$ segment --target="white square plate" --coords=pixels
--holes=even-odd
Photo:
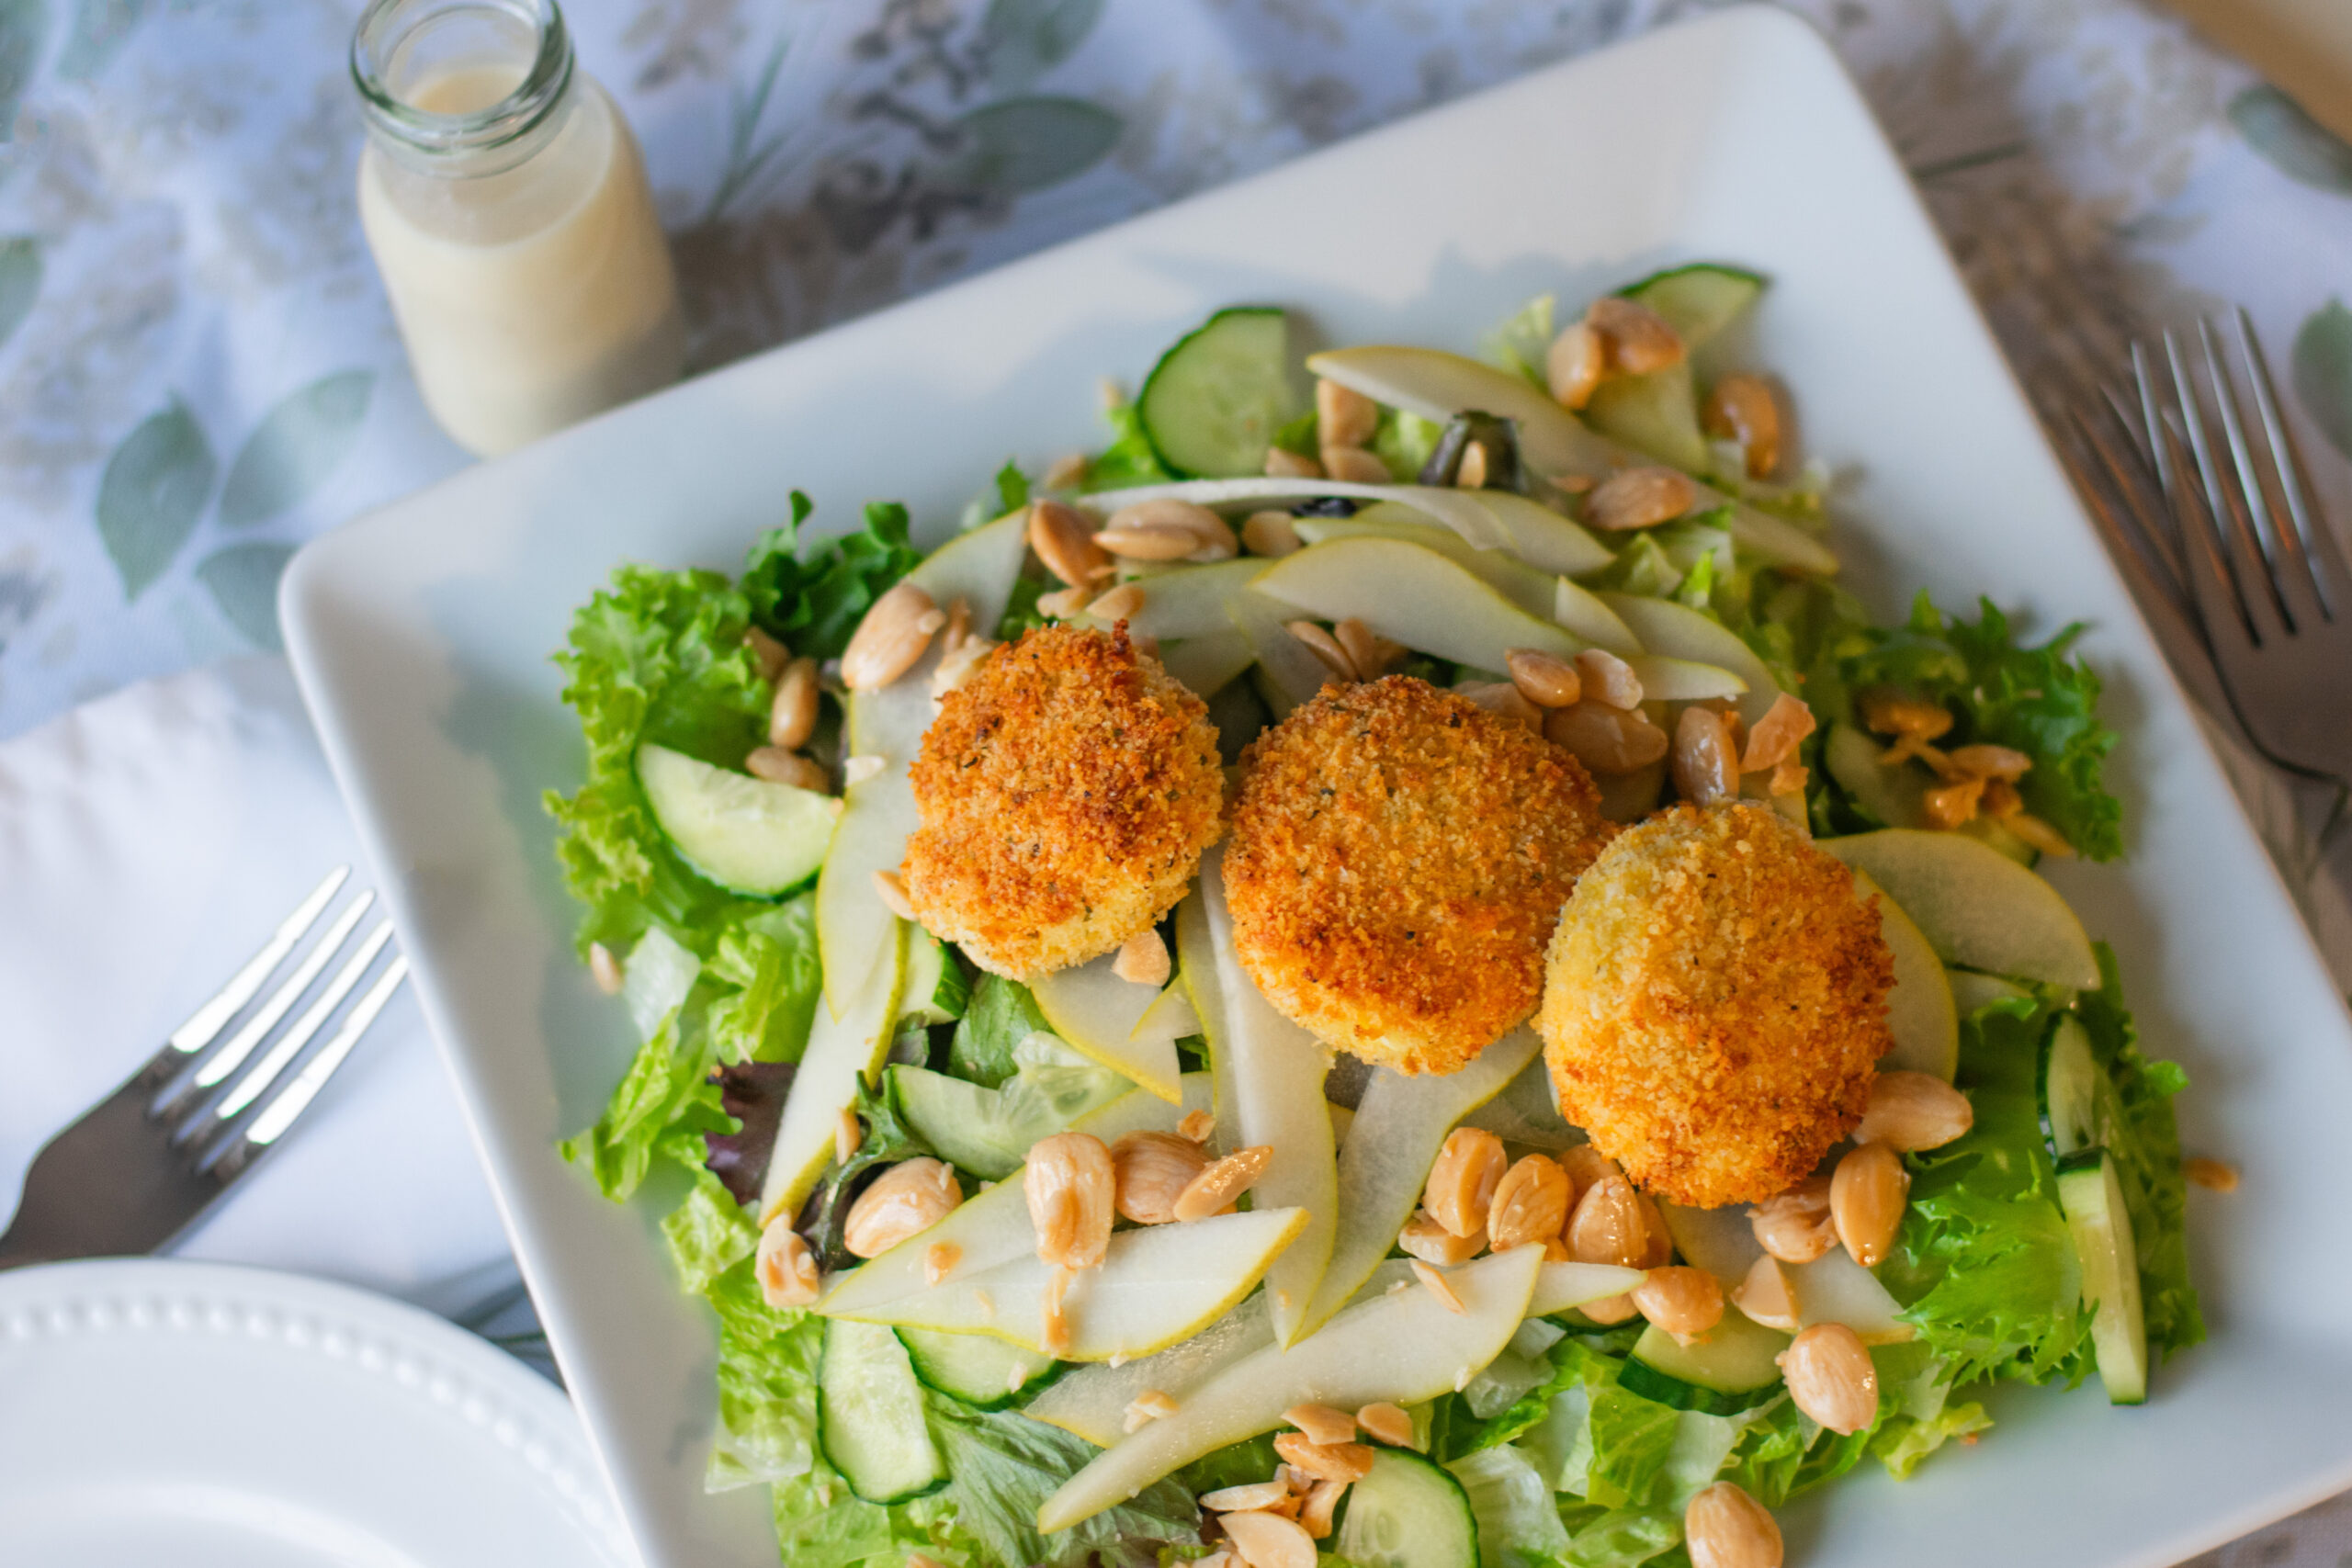
[[[622,558],[731,567],[798,486],[838,525],[868,498],[903,498],[934,538],[1009,453],[1033,465],[1096,442],[1096,378],[1140,376],[1159,348],[1216,305],[1245,299],[1295,307],[1323,340],[1462,345],[1540,289],[1573,301],[1671,261],[1721,257],[1771,275],[1751,350],[1793,389],[1810,449],[1859,472],[1838,535],[1855,585],[1889,616],[1921,585],[1957,606],[1984,592],[2044,634],[2080,617],[2124,742],[2110,766],[2129,809],[2130,860],[2058,874],[2095,933],[2112,941],[2151,1047],[2187,1064],[2186,1142],[2244,1166],[2236,1196],[2192,1198],[2192,1248],[2213,1339],[2160,1373],[2149,1406],[2111,1411],[2096,1393],[1996,1392],[1995,1431],[1899,1485],[1874,1472],[1789,1514],[1790,1562],[1812,1567],[2166,1564],[2352,1483],[2352,1213],[2339,1127],[2352,1100],[2352,1030],[2290,904],[1889,148],[1828,48],[1803,24],[1763,8],[1736,10],[1548,71],[685,385],[368,516],[303,551],[283,591],[288,646],[394,912],[559,1358],[646,1557],[664,1568],[775,1562],[760,1491],[706,1497],[699,1484],[713,1414],[711,1332],[667,1277],[650,1203],[614,1208],[556,1157],[555,1140],[593,1119],[629,1054],[625,1023],[572,962],[539,792],[577,780],[582,751],[550,662],[573,610]]]

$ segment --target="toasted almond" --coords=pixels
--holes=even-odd
[[[1582,697],[1582,680],[1573,662],[1540,649],[1514,649],[1506,651],[1506,663],[1513,684],[1529,702],[1543,709],[1556,709],[1571,706]]]
[[[1345,651],[1331,634],[1312,621],[1298,620],[1285,624],[1285,629],[1320,661],[1337,681],[1352,683],[1360,679]]]
[[[1702,408],[1702,423],[1708,434],[1731,441],[1739,447],[1746,474],[1752,479],[1768,479],[1780,465],[1781,428],[1778,402],[1768,381],[1750,374],[1737,373],[1722,377],[1711,389]]]
[[[1313,457],[1277,446],[1269,446],[1261,469],[1267,477],[1290,478],[1322,478],[1322,466]]]
[[[1115,1166],[1109,1148],[1091,1134],[1066,1132],[1045,1138],[1031,1146],[1023,1171],[1023,1190],[1036,1238],[1036,1255],[1041,1261],[1064,1268],[1089,1269],[1102,1262],[1113,1224],[1116,1189]]]
[[[1180,1135],[1196,1144],[1204,1144],[1212,1134],[1216,1125],[1214,1116],[1206,1111],[1195,1110],[1186,1113],[1179,1122],[1178,1130]]]
[[[1646,695],[1642,682],[1633,667],[1619,656],[1600,648],[1587,648],[1576,653],[1574,663],[1579,679],[1580,699],[1627,712],[1637,710]]]
[[[1102,547],[1125,558],[1159,562],[1179,561],[1201,547],[1199,537],[1189,528],[1177,524],[1136,522],[1106,525],[1096,537]]]
[[[1031,504],[1025,536],[1031,549],[1053,575],[1072,587],[1088,586],[1111,574],[1112,563],[1085,514],[1067,503],[1050,499],[1036,501]]]
[[[871,754],[854,754],[846,758],[842,764],[842,783],[845,789],[854,787],[879,775],[888,766],[885,758]]]
[[[1041,479],[1041,487],[1049,491],[1067,491],[1076,489],[1084,483],[1091,465],[1091,457],[1086,453],[1070,453],[1056,459],[1046,469]]]
[[[1939,705],[1908,696],[1892,688],[1880,687],[1864,690],[1856,700],[1866,727],[1874,732],[1932,740],[1949,732],[1956,722],[1953,714]]]
[[[1488,456],[1484,443],[1474,441],[1465,445],[1457,466],[1453,483],[1458,489],[1474,490],[1486,488],[1488,479]]]
[[[595,942],[591,944],[588,955],[588,964],[594,983],[604,995],[612,996],[620,994],[625,985],[625,975],[620,961],[605,943]]]
[[[899,679],[921,660],[935,633],[944,625],[945,617],[927,592],[904,579],[882,594],[867,610],[841,657],[842,682],[852,691],[881,689]]]
[[[1747,737],[1740,766],[1743,773],[1774,769],[1796,754],[1800,743],[1815,730],[1815,719],[1807,704],[1787,693],[1781,693]]]
[[[1740,1284],[1730,1293],[1733,1303],[1750,1320],[1768,1327],[1794,1335],[1802,1326],[1801,1311],[1794,1286],[1781,1262],[1768,1253],[1757,1258]]]
[[[877,869],[872,873],[872,882],[878,898],[897,918],[916,923],[919,919],[899,873]]]
[[[1091,617],[1101,621],[1115,623],[1131,618],[1142,609],[1146,597],[1145,591],[1136,583],[1127,583],[1114,589],[1090,603],[1085,613]]]
[[[1384,484],[1391,482],[1391,477],[1385,462],[1376,455],[1361,447],[1327,446],[1322,448],[1321,461],[1329,478],[1348,482]]]
[[[763,1227],[755,1253],[754,1270],[765,1303],[777,1308],[804,1307],[816,1300],[820,1292],[820,1276],[813,1252],[793,1227],[791,1214],[779,1213]]]
[[[1964,777],[1924,793],[1922,799],[1924,814],[1933,827],[1948,829],[1956,829],[1975,818],[1988,781],[1981,777]]]
[[[1285,1501],[1295,1494],[1281,1480],[1237,1484],[1203,1494],[1198,1497],[1199,1506],[1209,1511],[1222,1514],[1255,1512],[1268,1508]]]
[[[817,660],[805,658],[790,660],[779,673],[768,717],[767,739],[770,745],[790,752],[806,745],[813,733],[817,720],[820,673]]]
[[[1595,775],[1618,776],[1634,773],[1660,761],[1670,748],[1668,734],[1637,711],[1624,711],[1588,699],[1566,708],[1553,710],[1544,718],[1544,732],[1550,740],[1566,750]]]
[[[1414,1444],[1415,1427],[1411,1416],[1400,1406],[1389,1402],[1377,1402],[1362,1407],[1356,1414],[1357,1423],[1365,1434],[1388,1446],[1408,1448]]]
[[[1322,445],[1359,448],[1371,439],[1379,425],[1379,406],[1372,399],[1330,379],[1318,379],[1315,390],[1317,438]]]
[[[1304,542],[1297,534],[1295,518],[1289,513],[1278,510],[1264,510],[1250,514],[1240,531],[1240,541],[1251,554],[1268,558],[1279,558],[1294,553],[1304,547]]]
[[[1159,987],[1166,985],[1171,973],[1171,960],[1164,941],[1156,928],[1147,927],[1121,944],[1114,960],[1113,972],[1120,980]]]
[[[1451,1313],[1463,1315],[1467,1309],[1442,1272],[1419,1258],[1411,1260],[1411,1270],[1421,1284]]]
[[[1377,679],[1393,658],[1391,650],[1398,650],[1397,646],[1376,637],[1363,620],[1346,616],[1334,624],[1331,634],[1359,680]]]
[[[763,781],[818,794],[829,794],[831,782],[823,768],[808,757],[772,746],[756,748],[745,756],[743,766],[746,773]]]
[[[1510,1161],[1499,1138],[1490,1132],[1472,1127],[1457,1127],[1447,1136],[1430,1168],[1423,1193],[1423,1212],[1456,1237],[1469,1237],[1484,1229]]]
[[[2032,767],[2032,759],[2028,754],[2011,748],[1987,743],[1975,743],[1952,749],[1944,755],[1947,767],[1955,776],[1973,776],[2002,780],[2013,784],[2023,777]]]
[[[1789,1264],[1807,1264],[1825,1255],[1838,1241],[1830,1209],[1830,1179],[1815,1176],[1753,1207],[1749,1216],[1751,1229],[1761,1248],[1770,1257]]]
[[[1899,1152],[1918,1152],[1941,1147],[1966,1134],[1973,1124],[1973,1104],[1961,1090],[1938,1077],[1916,1071],[1881,1070],[1873,1077],[1865,1111],[1852,1136],[1860,1143],[1882,1143]]]
[[[1317,1552],[1311,1536],[1295,1521],[1264,1510],[1225,1515],[1222,1522],[1234,1547],[1249,1568],[1317,1568]]]
[[[1541,1154],[1529,1154],[1510,1167],[1496,1188],[1486,1224],[1490,1247],[1498,1251],[1531,1242],[1544,1244],[1560,1239],[1575,1195],[1572,1180],[1556,1162]]]
[[[791,656],[786,646],[756,625],[747,627],[743,635],[743,642],[752,654],[755,665],[762,679],[771,682],[776,680],[791,661]]]
[[[1623,1176],[1611,1175],[1593,1183],[1577,1200],[1568,1218],[1564,1239],[1577,1261],[1631,1268],[1644,1267],[1649,1249],[1647,1226],[1637,1192]]]
[[[1571,411],[1584,409],[1606,372],[1607,347],[1600,334],[1586,322],[1578,321],[1556,335],[1546,355],[1547,384],[1553,397]]]
[[[1237,1200],[1262,1176],[1273,1155],[1272,1145],[1257,1145],[1238,1151],[1208,1166],[1186,1186],[1172,1207],[1177,1221],[1188,1224],[1219,1213]]]
[[[2236,1167],[2225,1162],[2203,1156],[2192,1156],[2183,1162],[2183,1173],[2188,1181],[2202,1189],[2221,1193],[2234,1192],[2240,1182],[2240,1173]]]
[[[842,1235],[844,1248],[860,1258],[874,1258],[940,1222],[962,1201],[961,1188],[952,1167],[932,1156],[919,1156],[890,1166],[858,1195],[845,1217]]]
[[[1697,1268],[1668,1266],[1650,1269],[1643,1282],[1629,1293],[1637,1310],[1651,1323],[1672,1336],[1679,1344],[1690,1345],[1713,1329],[1722,1320],[1724,1304],[1724,1292],[1713,1275]]]
[[[1856,1261],[1867,1269],[1882,1262],[1892,1247],[1906,1208],[1910,1177],[1899,1154],[1885,1144],[1865,1143],[1840,1158],[1830,1186],[1829,1207],[1838,1237]]]
[[[1125,1430],[1132,1434],[1152,1420],[1176,1416],[1180,1408],[1176,1401],[1164,1393],[1157,1390],[1146,1390],[1130,1402],[1125,1410]]]
[[[1537,733],[1544,731],[1545,711],[1537,706],[1516,683],[1510,682],[1473,682],[1454,688],[1456,694],[1487,711],[1514,721]]]
[[[1631,531],[1654,526],[1685,515],[1697,502],[1699,493],[1696,484],[1679,471],[1665,467],[1650,466],[1623,469],[1602,481],[1584,499],[1583,520],[1588,525],[1607,532]]]
[[[1138,1224],[1163,1224],[1176,1220],[1175,1204],[1186,1188],[1207,1166],[1208,1160],[1199,1145],[1184,1137],[1146,1130],[1125,1134],[1112,1145],[1117,1213]]]
[[[1374,1457],[1374,1450],[1352,1440],[1325,1444],[1313,1441],[1303,1432],[1280,1434],[1273,1439],[1276,1451],[1292,1466],[1317,1479],[1352,1483],[1368,1473]]]
[[[1326,1540],[1331,1534],[1333,1515],[1349,1483],[1337,1480],[1322,1480],[1316,1482],[1306,1495],[1297,1521],[1312,1539]]]
[[[1037,601],[1039,611],[1056,620],[1074,619],[1084,613],[1087,606],[1097,595],[1091,587],[1074,586],[1041,594]]]
[[[1782,1371],[1792,1400],[1804,1414],[1828,1429],[1846,1436],[1866,1429],[1876,1421],[1880,1404],[1878,1380],[1868,1350],[1853,1329],[1842,1324],[1824,1323],[1802,1330],[1776,1359]]]
[[[1283,1419],[1297,1428],[1312,1442],[1324,1445],[1353,1442],[1358,1426],[1353,1416],[1345,1411],[1315,1403],[1303,1403],[1283,1411]]]
[[[1585,320],[1605,341],[1610,369],[1629,374],[1649,374],[1680,364],[1687,356],[1687,349],[1679,334],[1659,315],[1635,301],[1617,296],[1603,296],[1591,303]]]
[[[1686,1547],[1694,1568],[1782,1568],[1784,1549],[1779,1528],[1769,1511],[1734,1483],[1718,1481],[1694,1495],[1686,1506],[1683,1524]]]
[[[1409,1257],[1441,1267],[1453,1267],[1472,1260],[1487,1248],[1487,1235],[1482,1226],[1467,1236],[1456,1236],[1424,1210],[1420,1210],[1402,1229],[1396,1244]]]
[[[1068,1287],[1076,1271],[1069,1265],[1059,1265],[1050,1269],[1043,1299],[1043,1326],[1041,1349],[1057,1359],[1067,1354],[1071,1345],[1071,1328],[1064,1304]]]
[[[1686,802],[1703,807],[1716,805],[1737,796],[1738,773],[1735,746],[1721,715],[1695,704],[1685,708],[1678,721],[1673,741],[1671,770],[1677,791]]]

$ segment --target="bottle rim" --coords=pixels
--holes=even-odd
[[[355,30],[349,55],[350,73],[368,123],[406,154],[476,164],[482,154],[514,148],[544,125],[565,100],[574,70],[573,48],[558,0],[370,0]],[[452,114],[421,109],[402,100],[385,80],[401,47],[423,25],[455,11],[503,13],[530,27],[537,39],[536,55],[521,81],[503,98],[479,109]]]

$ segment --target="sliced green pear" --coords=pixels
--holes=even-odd
[[[897,920],[875,890],[874,873],[897,870],[903,859],[905,839],[919,824],[908,772],[937,707],[928,687],[941,651],[935,643],[910,671],[887,687],[850,694],[844,739],[846,754],[881,757],[883,770],[844,791],[845,807],[835,826],[819,878],[817,920],[826,1002],[836,1017],[850,1007],[885,951]],[[945,544],[907,576],[944,611],[958,598],[966,602],[973,627],[992,628],[1001,621],[1026,553],[1025,511],[1007,515]]]
[[[1950,832],[1899,829],[1817,840],[1819,847],[1871,877],[1909,916],[1946,964],[2078,990],[2096,989],[2101,982],[2095,953],[2080,920],[2061,895],[2043,878],[1973,839]]]
[[[2031,994],[2023,987],[1998,976],[1964,969],[1946,968],[1945,975],[1957,1011],[1961,1017],[1969,1016],[1984,1007],[1997,1001],[2031,998]]]
[[[1529,1317],[1546,1316],[1577,1308],[1610,1297],[1627,1293],[1643,1283],[1646,1277],[1645,1270],[1606,1265],[1566,1262],[1543,1264],[1526,1313]]]
[[[1467,1066],[1449,1075],[1404,1076],[1381,1067],[1372,1070],[1339,1166],[1339,1224],[1329,1267],[1303,1317],[1301,1333],[1312,1333],[1336,1314],[1386,1256],[1419,1202],[1431,1167],[1448,1134],[1466,1116],[1499,1094],[1540,1053],[1541,1043],[1532,1029],[1522,1025],[1485,1048]]]
[[[1296,618],[1296,613],[1252,589],[1236,597],[1227,611],[1256,655],[1260,689],[1277,721],[1313,697],[1334,678],[1330,671],[1285,628],[1286,621]]]
[[[760,1212],[763,1224],[780,1213],[797,1212],[832,1157],[842,1112],[853,1103],[861,1082],[870,1085],[878,1079],[894,1037],[905,973],[905,925],[893,919],[878,938],[886,945],[882,960],[868,966],[865,978],[841,1012],[820,1008],[790,1087],[764,1179]]]
[[[1408,508],[1384,502],[1346,519],[1300,519],[1295,526],[1300,537],[1310,545],[1344,538],[1378,537],[1400,540],[1434,551],[1469,570],[1523,612],[1537,618],[1550,617],[1555,596],[1555,577],[1531,567],[1505,550],[1480,550],[1465,543],[1453,531],[1428,522]]]
[[[1271,507],[1292,502],[1337,497],[1369,504],[1385,501],[1407,504],[1453,529],[1476,547],[1493,549],[1512,547],[1515,536],[1486,500],[1488,492],[1411,484],[1382,484],[1317,479],[1238,478],[1182,482],[1099,492],[1080,499],[1077,504],[1105,515],[1124,506],[1158,499],[1179,500],[1211,508]]]
[[[1576,577],[1598,571],[1613,563],[1615,553],[1579,525],[1531,499],[1502,491],[1479,491],[1472,493],[1493,513],[1510,536],[1510,550],[1530,565],[1550,575]]]
[[[1127,1410],[1134,1399],[1148,1391],[1157,1391],[1181,1402],[1189,1392],[1233,1362],[1273,1344],[1273,1330],[1262,1291],[1197,1334],[1153,1355],[1114,1366],[1102,1361],[1072,1369],[1050,1384],[1022,1411],[1027,1416],[1062,1428],[1103,1450],[1114,1446],[1125,1436]]]
[[[1172,1038],[1138,1037],[1137,1027],[1162,992],[1156,987],[1125,980],[1113,972],[1116,954],[1108,954],[1085,964],[1039,976],[1030,982],[1031,992],[1051,1029],[1076,1051],[1125,1076],[1172,1103],[1180,1099],[1180,1069]]]
[[[1421,546],[1393,538],[1362,536],[1330,540],[1282,558],[1253,584],[1255,591],[1317,619],[1360,618],[1375,633],[1411,649],[1490,671],[1504,670],[1511,649],[1530,649],[1570,659],[1586,645],[1555,624],[1522,610],[1464,567]]]
[[[1229,635],[1233,627],[1225,604],[1269,566],[1262,558],[1244,557],[1207,565],[1186,565],[1141,578],[1128,584],[1141,595],[1141,606],[1125,616],[1131,635],[1169,640],[1214,635]],[[1109,623],[1090,618],[1092,624],[1107,626]]]
[[[1731,671],[1747,684],[1738,705],[1743,720],[1752,727],[1771,707],[1782,690],[1768,667],[1740,637],[1704,614],[1677,603],[1651,597],[1611,592],[1599,595],[1652,653],[1718,666]]]
[[[1208,1047],[1216,1096],[1217,1137],[1226,1148],[1272,1147],[1272,1158],[1251,1190],[1253,1203],[1304,1208],[1309,1224],[1266,1275],[1272,1321],[1279,1342],[1295,1342],[1331,1257],[1340,1203],[1333,1132],[1322,1092],[1330,1059],[1321,1042],[1274,1010],[1241,965],[1233,946],[1232,922],[1221,883],[1221,853],[1214,848],[1203,857],[1196,890],[1179,910],[1178,928],[1182,968]]]
[[[1883,744],[1849,724],[1832,724],[1823,740],[1822,758],[1826,772],[1863,809],[1889,828],[1917,829],[1927,825],[1923,796],[1938,782],[1934,774],[1918,761],[1906,760],[1889,766],[1880,763]]]
[[[1067,1529],[1116,1505],[1197,1458],[1281,1427],[1284,1409],[1310,1401],[1350,1411],[1377,1401],[1409,1405],[1454,1391],[1492,1360],[1518,1329],[1532,1295],[1543,1252],[1532,1244],[1450,1270],[1445,1277],[1462,1310],[1454,1311],[1425,1287],[1363,1301],[1332,1321],[1324,1330],[1284,1349],[1270,1345],[1232,1362],[1194,1388],[1174,1415],[1153,1421],[1096,1458],[1049,1497],[1038,1511],[1038,1529],[1046,1534]]]
[[[1881,1069],[1925,1072],[1951,1083],[1958,1068],[1958,1011],[1943,964],[1916,922],[1862,869],[1853,868],[1858,894],[1866,898],[1876,893],[1880,899],[1882,933],[1893,954],[1894,984],[1889,998],[1888,1024],[1894,1038],[1894,1049],[1879,1065]]]
[[[1136,1025],[1130,1036],[1129,1049],[1138,1052],[1167,1049],[1172,1053],[1176,1042],[1201,1033],[1199,1020],[1181,974],[1172,977]]]
[[[1377,345],[1329,351],[1308,357],[1308,370],[1388,405],[1442,422],[1461,412],[1482,412],[1517,421],[1521,456],[1538,472],[1551,478],[1602,479],[1620,468],[1647,463],[1646,455],[1591,431],[1543,390],[1521,378],[1456,354],[1411,346]],[[1697,511],[1729,506],[1731,532],[1736,543],[1765,561],[1816,575],[1835,575],[1838,560],[1817,538],[1777,517],[1702,485]]]
[[[1739,1204],[1712,1209],[1690,1208],[1661,1201],[1657,1205],[1677,1248],[1685,1262],[1714,1276],[1727,1290],[1739,1284],[1762,1251],[1753,1234],[1748,1205]]]
[[[1871,1271],[1856,1262],[1843,1247],[1834,1247],[1815,1262],[1789,1267],[1788,1277],[1796,1297],[1801,1325],[1807,1327],[1823,1323],[1838,1323],[1851,1328],[1865,1344],[1895,1344],[1914,1338],[1916,1328],[1899,1318],[1902,1309]]]
[[[1255,651],[1228,618],[1224,626],[1216,631],[1184,637],[1161,645],[1161,663],[1169,674],[1195,694],[1206,699],[1243,673],[1255,660]]]
[[[1494,1098],[1463,1116],[1460,1124],[1489,1131],[1507,1143],[1544,1150],[1563,1150],[1588,1141],[1581,1132],[1570,1126],[1560,1113],[1546,1066],[1539,1055],[1532,1059]]]
[[[1296,1208],[1269,1208],[1114,1233],[1101,1265],[1074,1273],[1062,1300],[1069,1343],[1054,1352],[1062,1360],[1094,1361],[1149,1355],[1194,1335],[1238,1305],[1308,1221]],[[865,1269],[852,1271],[817,1307],[823,1315],[942,1332],[985,1334],[1037,1352],[1046,1349],[1046,1297],[1057,1270],[1035,1256],[1034,1238],[1030,1252],[984,1269],[959,1259],[940,1281],[895,1297],[883,1297],[880,1283],[861,1287]]]
[[[1629,660],[1649,651],[1625,620],[1599,595],[1563,575],[1555,580],[1550,615],[1555,622],[1593,645]]]

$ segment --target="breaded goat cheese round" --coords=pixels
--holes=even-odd
[[[1735,804],[1706,810],[1682,806],[1618,835],[1580,880],[1553,937],[1539,1026],[1561,1111],[1644,1190],[1679,1204],[1707,1207],[1768,1199],[1805,1178],[1860,1119],[1877,1062],[1893,1044],[1886,1016],[1894,966],[1874,901],[1858,897],[1850,872],[1769,807]]]
[[[1520,724],[1414,678],[1391,677],[1363,685],[1329,686],[1250,745],[1222,871],[1238,960],[1274,1008],[1321,1039],[1366,1061],[1408,1074],[1453,1072],[1530,1014],[1539,1000],[1544,944],[1561,907],[1605,833],[1595,786],[1574,758]]]
[[[1132,645],[1123,626],[1112,633],[1053,625],[995,650],[967,682],[945,695],[910,770],[921,824],[909,839],[900,874],[920,922],[933,935],[957,942],[982,967],[1018,979],[1058,970],[1111,952],[1154,924],[1183,897],[1203,852],[1219,837],[1224,786],[1216,731],[1201,701]]]

